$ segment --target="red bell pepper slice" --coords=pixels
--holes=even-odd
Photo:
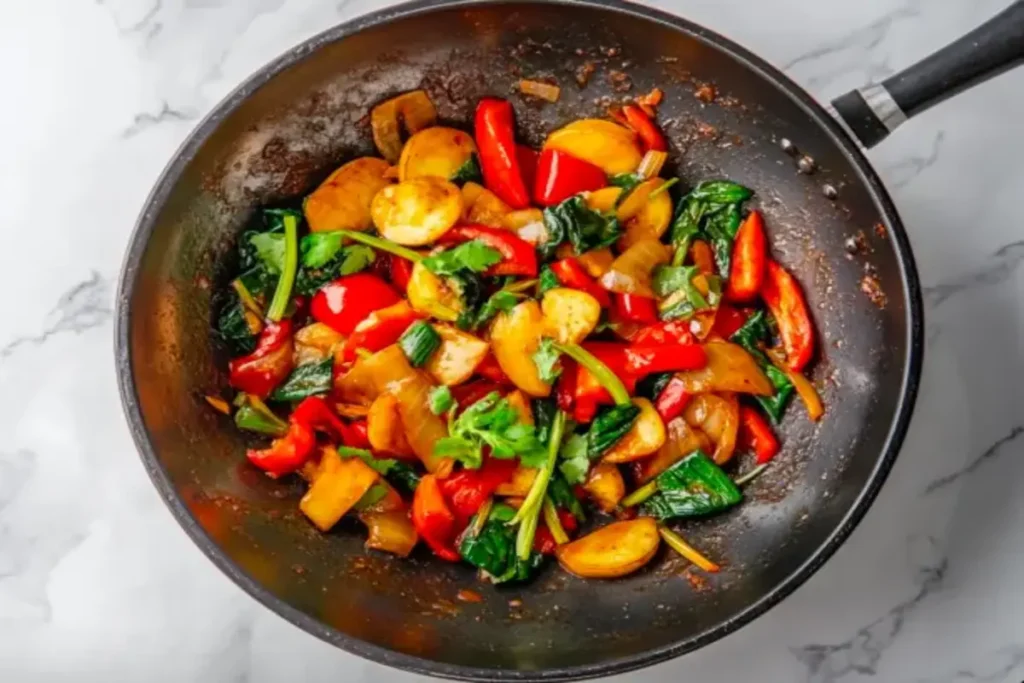
[[[712,331],[727,340],[744,325],[747,319],[747,314],[733,307],[726,303],[720,303],[716,316]]]
[[[282,437],[275,439],[268,449],[248,449],[246,455],[250,462],[257,467],[276,477],[292,472],[302,466],[312,455],[316,442],[313,430],[305,424],[292,421],[289,426],[288,432]]]
[[[636,345],[657,345],[678,343],[679,344],[695,344],[695,337],[691,330],[689,321],[677,320],[652,324],[641,328],[629,336],[627,340]]]
[[[372,312],[357,325],[345,343],[343,351],[343,360],[350,362],[355,360],[359,348],[374,352],[381,350],[397,342],[412,323],[425,316],[413,310],[407,300],[402,300],[392,305]]]
[[[456,516],[466,524],[500,485],[510,481],[518,466],[517,460],[488,458],[478,470],[465,469],[441,482],[442,491],[450,502],[450,507]]]
[[[572,413],[575,398],[576,388],[577,366],[576,361],[564,356],[561,360],[563,370],[556,383],[554,389],[557,404],[559,408],[567,413]]]
[[[318,396],[313,396],[305,398],[296,406],[289,418],[290,423],[298,423],[312,430],[324,432],[334,440],[348,446],[365,448],[364,443],[369,443],[364,434],[361,438],[355,427],[344,422],[336,415],[326,400]]]
[[[815,335],[809,311],[801,288],[796,278],[783,267],[772,259],[768,259],[765,278],[761,290],[761,297],[776,320],[789,368],[796,372],[802,371],[814,353]]]
[[[615,312],[619,318],[625,321],[643,324],[650,324],[657,323],[659,319],[656,303],[654,299],[631,294],[621,294],[617,293],[614,297]]]
[[[539,153],[526,145],[516,144],[516,155],[520,170],[525,186],[528,191],[534,188],[539,158]]]
[[[407,290],[409,282],[411,278],[413,267],[413,262],[409,260],[393,254],[388,255],[389,266],[388,270],[390,279],[393,285],[399,290],[403,292]],[[381,253],[378,252],[378,258]]]
[[[485,186],[512,208],[517,210],[528,208],[530,204],[530,197],[520,167],[514,135],[514,112],[511,104],[506,100],[494,98],[484,98],[478,104],[475,115],[475,137]]]
[[[546,149],[540,153],[534,189],[534,197],[537,203],[543,206],[553,206],[579,193],[601,189],[608,184],[607,177],[600,167],[561,151],[553,149]]]
[[[614,342],[589,342],[582,344],[583,348],[603,362],[623,383],[630,393],[634,392],[638,377],[626,371],[627,345]],[[596,410],[597,405],[615,403],[608,392],[586,368],[578,364],[577,370],[575,400],[576,398],[576,416],[586,416],[591,409]]]
[[[707,363],[707,358],[703,347],[699,344],[680,344],[676,343],[660,345],[639,345],[633,344],[626,349],[625,371],[633,375],[642,376],[656,373],[695,370],[705,367]]]
[[[538,272],[537,254],[534,246],[522,239],[515,233],[506,229],[480,225],[462,225],[448,230],[439,241],[447,243],[459,243],[473,240],[477,240],[501,253],[502,261],[489,268],[484,274],[488,276],[516,275],[534,278]]]
[[[381,278],[370,273],[363,272],[341,277],[326,285],[314,295],[311,305],[311,315],[316,320],[347,336],[372,312],[398,303],[401,299],[397,292]]]
[[[512,384],[511,380],[502,369],[493,353],[489,352],[482,362],[476,367],[475,374],[480,376],[498,384]]]
[[[557,544],[546,523],[542,521],[538,527],[535,535],[534,548],[538,553],[549,555],[554,554]],[[563,528],[568,535],[576,531],[578,527],[576,518],[566,510],[558,509],[557,513]]]
[[[741,302],[752,300],[761,289],[765,274],[767,257],[767,244],[762,217],[758,211],[752,211],[738,229],[732,251],[730,273],[724,296],[730,301]]]
[[[436,476],[432,474],[426,474],[421,479],[416,488],[411,507],[411,518],[415,529],[437,556],[447,561],[456,562],[461,559],[454,544],[457,533],[456,520],[444,497],[440,484]]]
[[[681,415],[689,400],[689,395],[682,380],[676,377],[672,377],[655,400],[655,408],[665,424]]]
[[[453,398],[458,404],[460,412],[492,392],[502,392],[502,387],[497,383],[488,379],[479,379],[451,388],[451,393]]]
[[[629,127],[637,133],[641,140],[644,151],[667,151],[667,146],[664,136],[649,116],[638,105],[627,104],[622,107],[622,113]]]
[[[567,287],[587,292],[596,298],[603,309],[611,306],[610,294],[598,284],[586,271],[577,259],[571,257],[558,260],[551,264],[551,269],[561,284]]]
[[[740,432],[739,436],[740,442],[753,450],[755,454],[756,464],[760,465],[769,461],[779,452],[780,448],[779,442],[767,420],[755,409],[743,404],[740,408]]]
[[[251,354],[229,361],[229,382],[231,386],[246,393],[265,398],[272,392],[275,387],[287,378],[293,368],[292,324],[289,319],[265,325],[259,337],[256,348]]]

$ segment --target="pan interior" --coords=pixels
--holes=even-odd
[[[400,665],[456,676],[506,675],[554,669],[553,676],[599,673],[615,661],[690,649],[730,629],[742,615],[818,554],[874,480],[901,398],[908,354],[907,305],[897,246],[860,173],[812,115],[784,90],[708,38],[629,13],[585,5],[501,4],[418,12],[344,37],[341,30],[320,37],[235,94],[198,133],[172,168],[145,211],[126,267],[124,339],[137,404],[129,407],[148,437],[147,463],[166,496],[179,500],[208,539],[206,549],[237,569],[263,600],[313,632],[343,647]],[[371,104],[404,90],[426,88],[446,123],[468,129],[473,105],[483,95],[512,97],[523,139],[536,147],[551,128],[583,115],[602,116],[607,104],[658,86],[666,93],[659,115],[673,143],[674,172],[689,186],[704,178],[727,177],[755,189],[775,253],[802,281],[821,335],[822,356],[813,369],[829,410],[820,425],[811,425],[798,403],[787,412],[782,457],[747,490],[747,502],[727,515],[681,526],[688,540],[725,564],[722,574],[687,581],[685,564],[667,555],[652,568],[625,580],[603,583],[578,581],[553,568],[530,586],[497,589],[475,581],[472,570],[417,555],[407,562],[362,550],[363,529],[345,522],[327,536],[318,533],[297,514],[298,485],[272,482],[244,464],[245,438],[201,399],[224,388],[223,361],[210,341],[211,293],[225,284],[236,236],[258,206],[303,195],[343,161],[373,152],[367,116]],[[557,105],[528,102],[515,94],[520,78],[553,78],[563,89]],[[874,302],[861,291],[866,272],[877,279],[887,300]],[[814,159],[816,173],[798,173],[797,160],[803,153]],[[471,588],[484,598],[479,604],[457,600],[460,588]],[[780,140],[790,139],[800,154],[785,152]],[[822,193],[826,183],[839,191],[835,200]],[[850,237],[857,237],[858,254],[846,252]]]

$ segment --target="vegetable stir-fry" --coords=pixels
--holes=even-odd
[[[348,160],[296,208],[264,210],[239,242],[240,270],[220,297],[216,333],[233,355],[227,371],[234,402],[210,395],[208,403],[266,443],[246,453],[249,463],[273,478],[299,476],[309,483],[298,507],[316,528],[327,533],[348,514],[368,527],[367,547],[405,557],[420,545],[442,560],[469,563],[492,583],[529,580],[552,555],[566,571],[584,578],[617,578],[641,569],[666,545],[705,572],[719,567],[680,536],[678,521],[722,513],[743,502],[742,486],[778,456],[783,445],[775,429],[795,391],[811,420],[822,418],[824,406],[804,371],[815,355],[815,331],[804,295],[796,278],[772,257],[762,214],[749,206],[753,191],[727,179],[688,181],[662,177],[669,150],[650,101],[615,108],[611,118],[576,120],[550,134],[539,151],[516,141],[514,108],[509,101],[486,98],[477,105],[472,133],[437,125],[434,104],[418,90],[377,105],[370,117],[379,156]],[[557,98],[557,87],[534,87],[531,95]]]

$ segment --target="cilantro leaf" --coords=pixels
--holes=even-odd
[[[558,363],[561,354],[553,345],[555,340],[545,337],[541,339],[539,347],[531,356],[537,367],[539,378],[544,382],[551,384],[561,375],[562,369]]]
[[[559,470],[569,485],[581,484],[585,481],[590,468],[590,460],[588,456],[588,441],[585,434],[573,434],[564,444],[560,452]]]
[[[455,247],[426,258],[422,262],[425,267],[436,275],[454,275],[462,271],[482,272],[501,261],[502,257],[501,253],[478,240],[471,240]]]
[[[352,457],[357,457],[362,460],[375,471],[382,476],[386,475],[398,464],[398,460],[390,459],[376,458],[371,451],[365,449],[342,446],[337,446],[336,450],[339,456],[343,458]]]
[[[541,270],[539,275],[538,288],[539,294],[543,295],[547,291],[554,288],[560,287],[561,283],[557,276],[554,272],[548,265],[544,265]]]
[[[308,268],[319,268],[331,261],[342,247],[342,235],[339,231],[311,233],[302,238],[300,249],[302,266]]]
[[[470,324],[469,329],[476,329],[484,325],[488,322],[500,312],[508,312],[526,296],[523,294],[502,289],[491,295],[476,314],[473,320]]]
[[[448,386],[442,385],[431,390],[428,396],[430,409],[433,414],[440,415],[445,413],[456,404],[454,399]]]
[[[275,274],[280,273],[283,269],[285,258],[286,242],[285,235],[281,233],[264,232],[252,234],[249,238],[249,242],[254,249],[257,257],[264,265],[268,271]]]
[[[470,469],[479,469],[483,460],[483,446],[490,447],[492,457],[503,459],[519,458],[525,466],[536,467],[543,463],[547,456],[545,447],[538,439],[533,426],[519,422],[518,412],[496,392],[492,392],[469,407],[450,424],[450,436],[437,440],[434,449],[436,455],[457,459]]]

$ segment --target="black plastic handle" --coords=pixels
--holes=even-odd
[[[1008,8],[968,34],[881,83],[853,90],[833,100],[832,105],[836,113],[865,148],[873,147],[907,119],[974,85],[997,75],[1024,62],[1024,0],[1015,0]]]

